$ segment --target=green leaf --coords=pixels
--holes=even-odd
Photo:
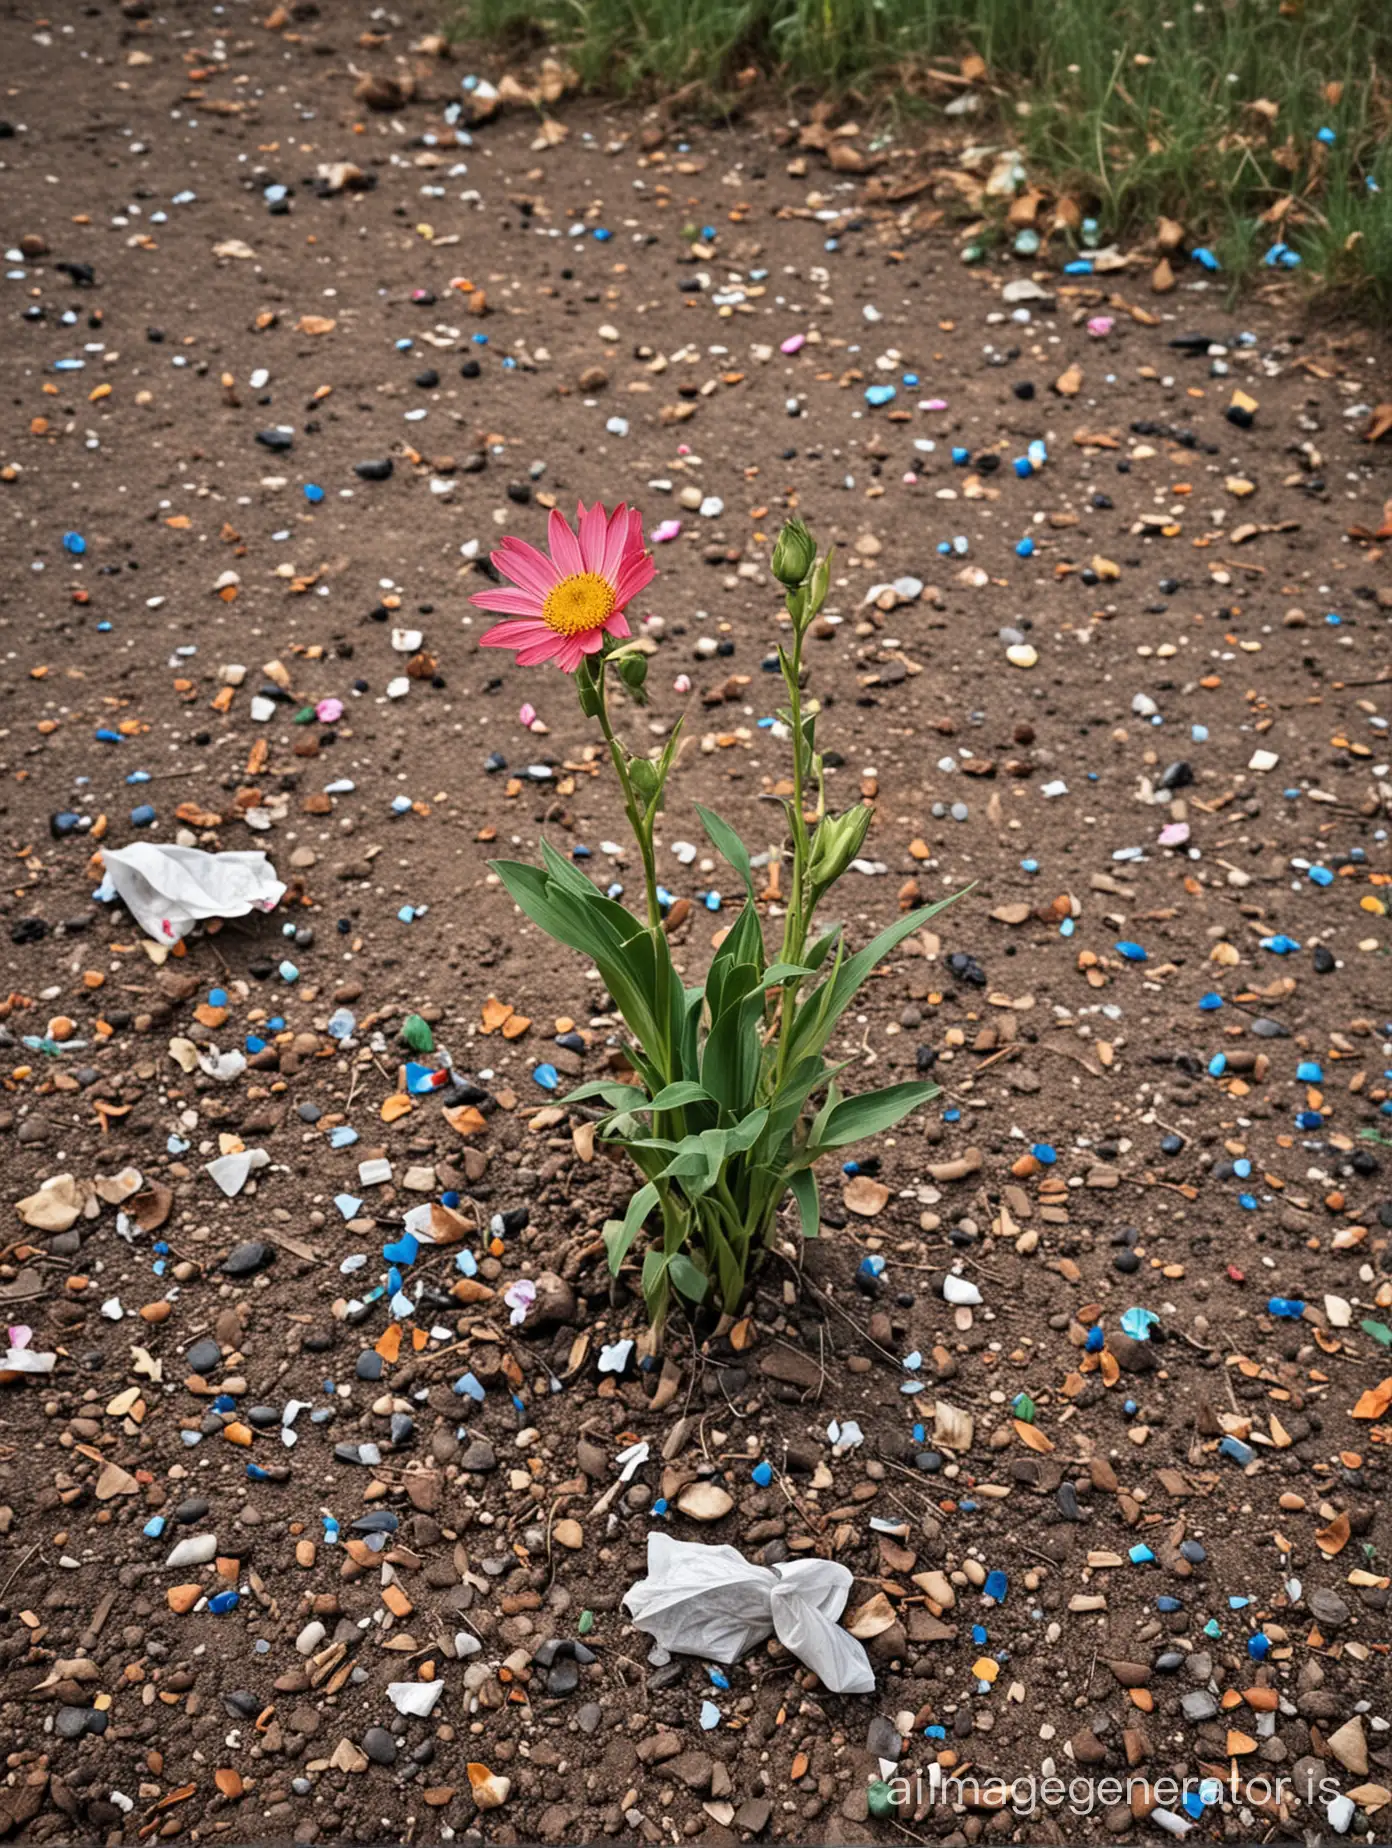
[[[726,1132],[727,1138],[726,1152],[727,1156],[742,1152],[753,1146],[763,1131],[769,1116],[768,1108],[762,1106],[748,1114],[733,1128]]]
[[[672,729],[655,766],[656,791],[647,806],[646,819],[651,825],[660,806],[667,780],[676,758],[685,722],[684,714]]]
[[[668,1269],[672,1284],[682,1295],[695,1302],[704,1301],[708,1290],[708,1278],[685,1253],[678,1252],[669,1258]]]
[[[650,1107],[647,1093],[640,1088],[613,1081],[591,1081],[580,1086],[558,1101],[564,1107],[597,1097],[609,1104],[613,1110],[630,1112]]]
[[[715,1254],[720,1291],[720,1306],[725,1312],[734,1315],[744,1291],[745,1278],[744,1269],[720,1226],[712,1218],[706,1226],[706,1241]]]
[[[818,1185],[813,1170],[809,1167],[799,1170],[790,1177],[789,1183],[799,1209],[802,1235],[806,1238],[818,1238],[820,1230]]]
[[[731,1004],[757,986],[763,967],[763,941],[758,915],[753,906],[746,906],[723,940],[708,970],[705,987],[709,1017],[713,1025]]]
[[[667,1275],[671,1257],[655,1247],[646,1253],[642,1270],[641,1285],[650,1322],[657,1324],[664,1316],[668,1291]]]
[[[645,1100],[641,1107],[655,1112],[672,1111],[701,1103],[711,1103],[715,1101],[699,1083],[681,1080],[666,1086],[650,1100]]]
[[[762,1028],[764,1017],[763,994],[757,989],[733,1005],[727,1006],[713,1025],[702,1050],[701,1081],[723,1107],[737,1117],[742,1117],[753,1103],[759,1087],[763,1058]]]
[[[683,1138],[664,1171],[664,1178],[679,1182],[688,1198],[694,1199],[707,1192],[714,1186],[727,1157],[730,1132],[715,1127]]]
[[[624,1259],[641,1229],[648,1214],[657,1206],[659,1197],[657,1187],[649,1182],[631,1196],[623,1221],[610,1220],[606,1223],[603,1234],[608,1254],[608,1267],[611,1275],[617,1275]]]
[[[752,905],[755,898],[752,862],[748,851],[735,829],[717,814],[698,803],[695,807],[705,830],[715,848],[740,876]]]
[[[814,994],[820,1004],[815,1006],[810,998],[794,1027],[794,1050],[800,1053],[821,1049],[841,1016],[877,965],[926,920],[962,895],[957,893],[930,906],[904,913],[862,949],[838,964]]]
[[[809,1154],[840,1148],[890,1128],[913,1110],[939,1095],[940,1086],[922,1081],[909,1081],[842,1099],[826,1114],[809,1145]]]
[[[787,963],[779,961],[769,966],[765,971],[759,986],[763,990],[778,986],[782,986],[815,973],[815,969],[812,965]]]
[[[841,935],[840,926],[825,931],[810,948],[804,949],[803,953],[809,967],[814,971],[819,968],[832,948],[839,942]]]

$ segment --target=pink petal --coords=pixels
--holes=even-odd
[[[586,570],[598,573],[603,572],[608,529],[606,514],[602,505],[597,502],[587,510],[580,508],[579,529],[579,541]]]
[[[621,611],[616,611],[603,626],[603,632],[617,638],[627,637],[632,633],[627,620]]]
[[[557,663],[564,672],[573,673],[577,670],[586,651],[583,645],[584,636],[577,636],[564,639],[555,656]]]
[[[550,559],[535,547],[512,536],[507,536],[502,542],[499,549],[491,555],[491,561],[500,574],[511,579],[522,588],[534,590],[537,594],[544,597],[557,581],[558,574]]]
[[[604,573],[611,584],[615,583],[627,549],[628,537],[628,511],[625,503],[620,503],[610,517],[606,539]]]
[[[581,573],[585,569],[581,547],[560,509],[553,508],[550,512],[548,522],[548,540],[552,561],[558,574],[563,576]]]
[[[521,666],[537,665],[557,657],[561,650],[563,639],[554,632],[547,629],[545,641],[539,640],[522,647],[517,652],[517,664]]]
[[[585,655],[589,655],[599,652],[603,645],[603,640],[606,630],[606,625],[578,633],[573,639],[577,642]]]
[[[480,638],[480,646],[515,648],[524,648],[536,645],[555,634],[545,623],[535,619],[515,619],[495,625]]]
[[[519,588],[499,588],[478,593],[470,597],[470,602],[478,608],[513,616],[541,616],[543,598],[531,590]]]
[[[645,553],[629,555],[620,571],[615,590],[616,607],[622,609],[655,578],[657,573],[654,561]]]

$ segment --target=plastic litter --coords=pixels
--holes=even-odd
[[[732,1546],[682,1542],[656,1530],[648,1535],[648,1575],[631,1586],[623,1601],[635,1623],[669,1653],[693,1655],[725,1664],[733,1663],[772,1633],[834,1693],[872,1693],[876,1680],[862,1645],[837,1623],[854,1581],[849,1569],[834,1561],[798,1560],[767,1568],[750,1563]]]
[[[234,918],[272,910],[286,890],[263,851],[231,851],[215,854],[196,849],[142,842],[125,848],[104,850],[105,877],[99,897],[119,897],[149,936],[169,945],[185,937],[197,922],[211,918]]]

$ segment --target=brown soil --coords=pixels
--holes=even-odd
[[[1387,355],[1192,285],[1154,297],[1140,272],[1045,283],[1022,322],[1000,292],[1029,269],[964,270],[954,245],[782,140],[781,117],[720,130],[568,102],[558,146],[513,107],[457,145],[444,113],[471,64],[411,57],[427,8],[298,7],[274,30],[244,5],[77,6],[4,20],[4,623],[3,1168],[8,1203],[52,1176],[139,1175],[173,1202],[154,1233],[99,1202],[67,1232],[32,1230],[12,1210],[0,1292],[55,1371],[8,1386],[0,1466],[0,1824],[31,1840],[639,1840],[1084,1839],[1156,1833],[1143,1792],[1083,1814],[914,1797],[898,1820],[867,1817],[867,1783],[900,1748],[901,1772],[1288,1778],[1270,1807],[1228,1789],[1201,1831],[1245,1842],[1325,1828],[1329,1797],[1354,1792],[1356,1833],[1387,1831],[1390,1306],[1389,645],[1388,449],[1360,441]],[[600,1347],[641,1331],[641,1305],[605,1272],[597,1232],[629,1187],[531,1076],[597,1077],[621,1041],[585,968],[514,914],[486,859],[583,846],[600,882],[631,880],[616,786],[562,676],[479,651],[472,553],[583,497],[683,521],[649,597],[652,706],[622,715],[634,738],[688,722],[664,827],[663,881],[691,906],[672,934],[693,980],[738,882],[706,856],[692,802],[714,805],[757,846],[777,846],[772,536],[792,509],[840,548],[832,613],[810,656],[838,803],[874,802],[866,865],[840,888],[850,937],[969,884],[871,983],[835,1049],[857,1085],[933,1068],[942,1099],[862,1155],[885,1200],[824,1175],[825,1237],[769,1260],[736,1341],[678,1320],[648,1365],[601,1377]],[[786,1656],[756,1651],[715,1686],[699,1660],[654,1666],[619,1605],[656,1525],[765,1559],[834,1554],[855,1571],[878,1694],[829,1697]],[[267,849],[292,890],[276,915],[230,924],[155,967],[125,911],[94,903],[94,849],[184,830],[196,846]],[[390,1323],[381,1253],[408,1208],[453,1189],[490,1292],[460,1308],[453,1251],[421,1253],[412,1336],[366,1380]],[[433,1096],[386,1122],[413,1011],[482,1094],[482,1127],[461,1138]],[[709,1526],[651,1506],[698,1476],[725,1482],[735,1509]],[[230,1084],[181,1068],[169,1043],[241,1047],[266,1042]],[[204,1167],[239,1139],[271,1161],[230,1201]],[[401,1719],[386,1686],[433,1672],[446,1690],[430,1719]],[[549,1317],[510,1328],[500,1292],[547,1271]],[[354,99],[360,77],[415,72],[415,99],[385,111]],[[565,1694],[542,1644],[579,1636],[595,1661]],[[935,1441],[934,1402],[972,1414],[970,1448]],[[469,1763],[511,1781],[501,1809],[474,1808]],[[165,1567],[179,1539],[215,1533],[219,1563]],[[375,1508],[400,1520],[381,1554],[349,1529]],[[653,1456],[611,1499],[616,1454],[641,1437]],[[482,1031],[490,996],[532,1022],[516,1037]],[[1196,332],[1224,346],[1227,374],[1171,343]],[[980,1287],[974,1311],[943,1301],[948,1268]],[[221,1269],[247,1240],[269,1247],[253,1275]],[[316,176],[346,160],[365,189],[331,192]],[[1160,1318],[1144,1345],[1119,1327],[1132,1305]],[[347,1052],[325,1030],[338,1006],[358,1016]],[[1011,465],[1039,438],[1050,460],[1024,480]],[[360,1186],[357,1164],[380,1153],[393,1182]],[[864,1443],[834,1451],[830,1422],[858,1421]],[[1235,389],[1259,404],[1249,428],[1225,417]]]

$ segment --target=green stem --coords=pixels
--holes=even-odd
[[[639,800],[628,771],[627,754],[613,728],[607,705],[606,663],[601,662],[597,674],[598,720],[610,750],[623,793],[628,820],[638,845],[643,864],[648,928],[661,929],[662,914],[657,892],[656,868],[651,825],[643,805]]]
[[[784,677],[789,696],[789,708],[793,732],[793,775],[792,828],[793,870],[780,959],[793,964],[802,961],[809,920],[806,907],[806,882],[808,855],[808,838],[804,813],[807,761],[806,743],[802,726],[801,678],[803,631],[795,622],[793,651],[790,660],[785,657]],[[792,978],[781,988],[777,1029],[777,1052],[772,1094],[777,1097],[783,1083],[797,1005],[797,980]]]
[[[805,935],[805,886],[808,842],[804,813],[806,782],[806,750],[802,727],[802,709],[800,684],[803,639],[801,630],[795,627],[793,651],[784,676],[789,695],[789,707],[793,731],[793,814],[792,837],[794,869],[784,933],[782,959],[791,962],[800,961]]]

